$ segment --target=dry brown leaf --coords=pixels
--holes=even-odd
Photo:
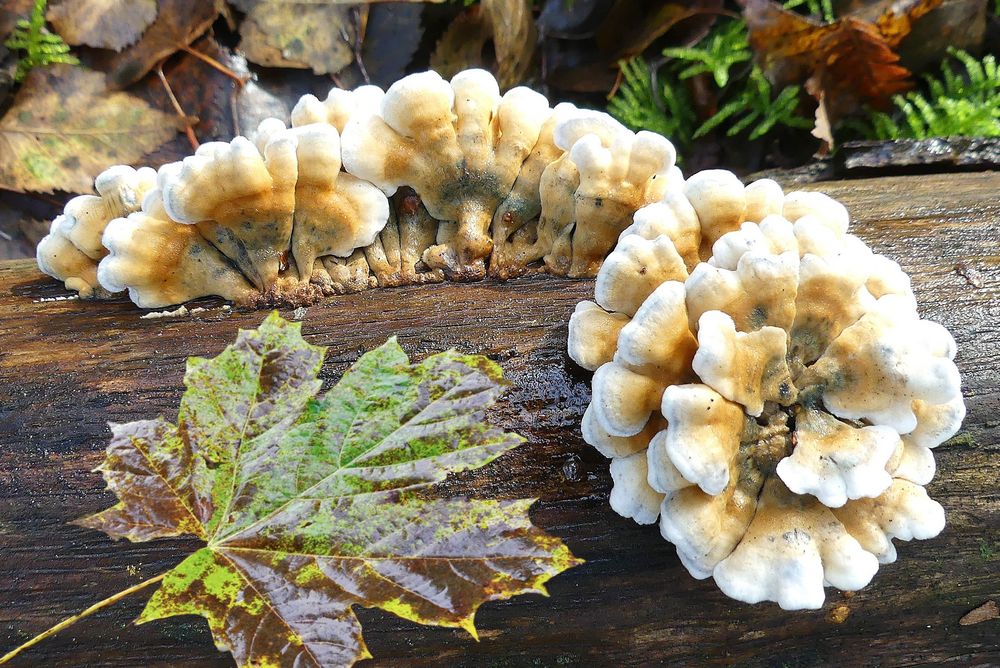
[[[653,3],[630,0],[618,0],[609,11],[596,35],[598,46],[614,60],[627,59],[643,53],[651,44],[679,24],[695,17],[700,17],[696,25],[692,25],[689,34],[681,36],[672,45],[689,45],[699,40],[708,31],[722,7],[722,0],[683,0],[679,2]]]
[[[874,24],[890,46],[895,49],[899,44],[911,31],[913,27],[913,23],[941,5],[943,0],[928,2],[924,0],[878,0],[858,7],[850,16]]]
[[[27,19],[31,13],[33,4],[33,0],[5,0],[0,6],[0,42],[6,40],[19,19]]]
[[[251,62],[266,66],[311,69],[318,74],[332,74],[340,71],[354,60],[353,45],[357,36],[357,28],[351,16],[353,6],[331,0],[298,1],[294,0],[233,0],[232,4],[247,14],[242,23],[240,47]]]
[[[804,82],[816,70],[822,55],[821,51],[824,41],[833,29],[833,25],[825,25],[785,9],[771,0],[747,0],[744,10],[744,17],[748,25],[750,45],[754,51],[756,60],[773,84],[780,87]]]
[[[11,107],[0,121],[0,187],[18,191],[51,192],[55,190],[74,192],[91,192],[93,180],[100,172],[112,165],[133,163],[172,137],[177,130],[178,121],[175,117],[149,107],[144,101],[124,92],[108,92],[103,74],[80,67],[57,65],[50,67],[33,69],[24,82]]]
[[[884,6],[872,23],[850,15],[825,26],[786,9],[771,0],[747,0],[744,12],[748,25],[750,42],[758,61],[770,80],[778,86],[804,83],[817,100],[822,99],[828,123],[833,123],[866,103],[877,108],[886,107],[892,95],[911,88],[910,72],[899,64],[899,56],[891,49],[909,32],[913,21],[940,4],[941,0],[901,0]]]
[[[228,141],[239,132],[233,121],[234,99],[241,95],[243,88],[237,87],[229,76],[217,69],[207,66],[205,62],[190,53],[179,53],[168,61],[163,70],[169,85],[185,115],[195,121],[192,129],[199,143],[211,141]],[[181,133],[144,157],[143,163],[155,168],[166,163],[180,160],[191,154],[192,148],[188,137]],[[246,61],[241,58],[234,58],[227,48],[222,47],[207,34],[192,44],[191,48],[241,75],[247,73],[239,68]],[[156,108],[167,111],[173,107],[170,98],[159,77],[146,78],[128,89]]]
[[[476,5],[458,15],[443,33],[430,57],[430,67],[446,79],[464,69],[472,67],[486,67],[483,52],[486,45],[492,37],[492,30],[487,17],[481,6]]]
[[[983,622],[1000,618],[1000,609],[996,601],[990,600],[966,614],[959,620],[959,624],[964,626],[976,624]]]
[[[383,87],[387,87],[405,75],[419,48],[424,35],[423,16],[425,7],[418,3],[400,3],[388,5],[383,4],[370,7],[368,18],[364,30],[364,41],[360,56],[372,83]]]
[[[912,87],[909,70],[898,64],[899,58],[872,25],[849,17],[836,22],[824,41],[822,48],[822,57],[813,76],[817,81],[819,89],[823,91],[827,114],[831,121],[839,119],[856,110],[866,103],[876,108],[885,108],[889,104],[891,96]]]
[[[485,0],[480,4],[469,8],[454,19],[442,36],[431,55],[430,67],[447,79],[463,69],[481,67],[492,70],[496,74],[502,90],[522,82],[531,65],[537,41],[537,33],[532,16],[530,0]],[[485,46],[493,41],[496,63],[487,62],[484,56]]]
[[[109,78],[117,87],[123,88],[139,80],[153,68],[159,61],[188,46],[211,26],[220,13],[222,0],[160,0],[158,17],[149,27],[138,42],[117,55],[111,63]]]
[[[532,0],[482,0],[482,5],[490,21],[497,62],[496,74],[501,88],[506,89],[521,83],[529,70],[537,41],[537,32],[532,14]]]
[[[120,51],[127,46],[133,44],[157,16],[157,0],[64,0],[48,9],[47,18],[67,43],[74,45],[84,44],[90,46]]]

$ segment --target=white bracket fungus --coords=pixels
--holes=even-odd
[[[97,274],[98,263],[108,252],[101,242],[104,230],[109,221],[139,210],[146,193],[156,186],[156,172],[149,168],[134,169],[126,166],[115,166],[100,174],[94,183],[98,196],[82,195],[71,199],[65,207],[64,213],[53,220],[48,234],[39,242],[36,253],[38,266],[44,273],[64,281],[65,287],[78,292],[81,297],[104,297],[119,290],[100,285]]]
[[[125,288],[146,307],[171,305],[173,300],[215,295],[250,303],[308,303],[324,295],[382,287],[495,277],[506,278],[539,271],[572,276],[594,276],[637,209],[681,190],[684,184],[669,140],[649,132],[633,133],[607,115],[561,104],[551,108],[544,96],[521,86],[502,94],[491,73],[475,69],[460,72],[448,82],[432,71],[406,76],[384,91],[374,86],[331,91],[324,101],[307,94],[293,107],[290,129],[277,119],[265,119],[250,138],[206,143],[182,161],[161,167],[154,181],[151,169],[140,170],[146,185],[130,196],[107,193],[100,186],[132,168],[114,167],[98,178],[98,192],[131,205],[100,205],[101,212],[67,237],[79,205],[70,205],[39,252],[39,266],[86,297],[105,297],[109,290]],[[163,265],[168,257],[179,263],[186,253],[145,248],[141,236],[125,238],[122,224],[107,240],[115,242],[116,268],[97,272],[97,262],[108,253],[100,240],[110,220],[137,212],[144,192],[156,185],[163,205],[155,220],[191,226],[245,280],[234,283],[230,271],[217,286],[202,275],[178,278],[182,265]],[[191,231],[160,223],[148,243],[167,244],[175,232],[177,248],[201,248]],[[171,274],[158,295],[153,277],[137,274],[138,257],[157,257],[156,270]],[[680,222],[690,228],[693,210]],[[697,255],[680,253],[686,263]],[[101,274],[111,282],[102,287]]]
[[[896,559],[892,539],[933,538],[944,526],[944,510],[923,491],[935,472],[932,449],[956,433],[965,415],[952,338],[942,326],[920,319],[908,279],[896,263],[874,253],[847,231],[849,218],[843,206],[821,193],[783,193],[774,181],[762,180],[745,187],[730,173],[714,170],[694,175],[659,201],[640,209],[597,274],[594,302],[581,302],[569,323],[569,356],[593,371],[593,398],[582,423],[584,439],[612,460],[612,509],[641,523],[652,523],[658,511],[661,534],[675,545],[682,564],[697,578],[713,577],[724,593],[745,602],[775,601],[785,609],[820,608],[826,585],[852,591],[868,584],[880,564]]]

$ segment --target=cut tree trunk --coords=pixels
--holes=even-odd
[[[408,352],[418,358],[449,347],[487,355],[501,363],[513,385],[494,413],[496,423],[527,436],[529,442],[484,469],[454,477],[442,486],[445,492],[503,498],[539,497],[532,514],[536,523],[565,540],[587,563],[552,580],[549,598],[526,596],[485,605],[477,616],[480,643],[458,630],[420,627],[377,610],[358,610],[376,665],[534,665],[735,664],[747,666],[871,665],[894,666],[947,662],[962,666],[1000,665],[1000,621],[960,626],[963,615],[1000,595],[1000,191],[1000,175],[987,173],[826,183],[815,187],[845,201],[855,219],[852,230],[911,274],[923,316],[946,325],[955,336],[969,413],[960,435],[936,451],[938,471],[928,490],[946,508],[948,527],[935,539],[899,545],[899,560],[881,568],[870,587],[851,596],[829,588],[823,610],[791,613],[770,604],[748,605],[725,598],[712,581],[690,577],[655,526],[639,526],[616,515],[606,503],[611,483],[606,460],[583,443],[577,427],[590,395],[588,375],[565,356],[567,322],[575,303],[592,295],[593,282],[540,277],[502,283],[451,284],[376,291],[330,299],[300,314],[306,339],[329,347],[322,376],[328,388],[357,356],[395,334]],[[114,503],[95,468],[110,435],[107,423],[177,415],[186,356],[215,356],[243,328],[257,327],[264,313],[212,308],[193,316],[150,320],[129,302],[49,301],[66,292],[27,261],[0,264],[0,653],[102,598],[173,566],[196,545],[188,539],[117,545],[103,534],[66,523]],[[19,657],[16,666],[225,666],[232,660],[214,649],[204,620],[178,617],[137,627],[130,624],[142,607],[146,592],[84,620]]]

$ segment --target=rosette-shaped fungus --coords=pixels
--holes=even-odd
[[[932,449],[957,432],[965,413],[952,336],[941,326],[919,318],[908,278],[893,260],[873,254],[861,240],[847,233],[849,217],[843,206],[822,193],[783,193],[776,183],[765,179],[745,187],[727,171],[697,173],[661,201],[639,210],[598,273],[594,301],[579,304],[569,323],[569,355],[593,374],[593,396],[582,423],[584,439],[612,460],[612,508],[642,524],[658,521],[663,537],[675,544],[681,562],[697,579],[712,576],[725,594],[745,602],[775,601],[785,609],[818,608],[824,601],[824,585],[851,591],[866,586],[881,564],[896,560],[892,539],[931,538],[944,527],[944,512],[922,488],[934,474]]]
[[[38,266],[44,273],[64,281],[65,287],[78,292],[81,297],[108,296],[109,289],[100,285],[97,275],[98,263],[109,251],[100,243],[106,224],[111,220],[138,211],[145,195],[156,183],[156,172],[149,168],[134,169],[126,166],[115,166],[100,174],[94,183],[98,196],[82,195],[71,199],[66,205],[63,213],[52,221],[49,234],[38,243],[36,255]]]

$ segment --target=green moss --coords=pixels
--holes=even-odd
[[[978,445],[978,443],[973,435],[967,431],[961,431],[943,444],[945,446],[963,446],[974,447]]]
[[[983,560],[990,561],[995,558],[997,550],[1000,549],[1000,543],[991,543],[984,538],[979,538],[979,547],[980,555]]]

